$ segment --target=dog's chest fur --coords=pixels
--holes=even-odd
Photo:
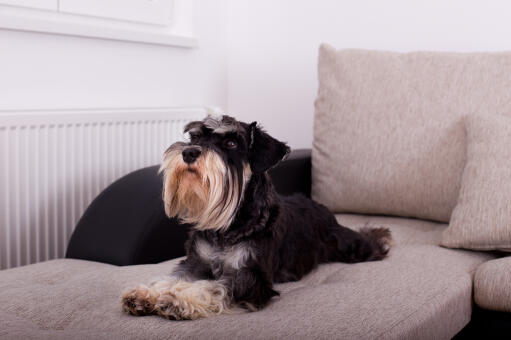
[[[197,253],[202,260],[210,265],[214,276],[220,276],[224,270],[238,270],[246,266],[247,262],[254,256],[253,249],[244,242],[233,245],[223,247],[210,243],[207,241],[199,238],[195,243],[195,249]]]

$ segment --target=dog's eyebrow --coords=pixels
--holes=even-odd
[[[214,117],[210,115],[203,120],[204,127],[208,129],[213,130],[221,126],[221,118],[215,117]]]
[[[231,132],[237,132],[240,130],[240,126],[238,122],[233,118],[225,115],[221,117],[217,117],[209,116],[203,121],[205,128],[212,130],[213,133],[220,134],[225,134]]]
[[[238,128],[236,126],[230,125],[221,125],[213,130],[213,133],[219,134],[223,134],[234,133],[238,132]]]
[[[199,121],[195,121],[188,123],[184,128],[184,133],[191,132],[189,133],[194,133],[201,132],[203,125],[204,125],[203,122]]]

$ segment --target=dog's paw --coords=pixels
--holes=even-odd
[[[121,303],[123,311],[133,315],[139,316],[151,314],[155,313],[155,304],[158,298],[158,293],[149,287],[144,285],[138,285],[136,288],[127,290],[122,294],[121,299]]]
[[[199,280],[194,282],[180,281],[177,282],[167,289],[158,290],[160,294],[155,305],[155,310],[157,314],[166,318],[176,320],[195,320],[225,313],[234,313],[240,310],[231,308],[226,287],[217,281]]]
[[[157,314],[168,319],[173,320],[179,320],[190,319],[182,310],[178,301],[175,295],[169,292],[166,294],[162,294],[158,299],[155,305],[154,309]]]

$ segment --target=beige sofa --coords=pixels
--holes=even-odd
[[[177,260],[157,264],[120,267],[96,262],[67,259],[56,260],[9,270],[0,273],[0,304],[0,338],[63,338],[128,339],[143,338],[266,339],[270,338],[366,339],[447,339],[459,332],[470,320],[472,300],[472,274],[480,264],[493,258],[486,254],[444,249],[437,246],[445,224],[399,218],[338,215],[339,221],[355,229],[369,223],[386,225],[392,230],[396,244],[387,260],[353,265],[343,264],[324,264],[312,274],[298,282],[276,285],[282,296],[274,300],[264,311],[234,316],[223,316],[197,321],[170,321],[157,317],[133,317],[121,312],[119,296],[123,288],[146,282],[171,271]]]
[[[467,140],[462,119],[468,113],[492,114],[496,112],[511,115],[511,102],[504,86],[511,77],[511,54],[390,53],[353,50],[337,51],[328,46],[321,46],[319,61],[319,88],[316,106],[312,160],[312,196],[335,212],[340,223],[354,229],[368,225],[384,225],[391,229],[395,242],[388,258],[380,262],[353,264],[334,263],[323,265],[299,282],[280,284],[275,287],[282,294],[262,311],[237,315],[227,315],[195,321],[168,321],[156,316],[134,317],[121,312],[119,297],[123,289],[168,273],[179,259],[153,264],[122,266],[77,259],[60,259],[0,272],[0,338],[134,339],[138,338],[275,339],[449,339],[459,333],[471,320],[474,299],[482,308],[511,311],[511,295],[508,284],[511,274],[511,260],[498,252],[451,249],[443,246],[452,211],[457,207],[466,155]],[[101,245],[101,232],[96,238]]]

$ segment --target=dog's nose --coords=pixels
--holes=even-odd
[[[201,152],[199,149],[195,148],[188,148],[182,151],[182,153],[183,161],[188,164],[190,164],[194,162],[198,157],[201,153]]]

